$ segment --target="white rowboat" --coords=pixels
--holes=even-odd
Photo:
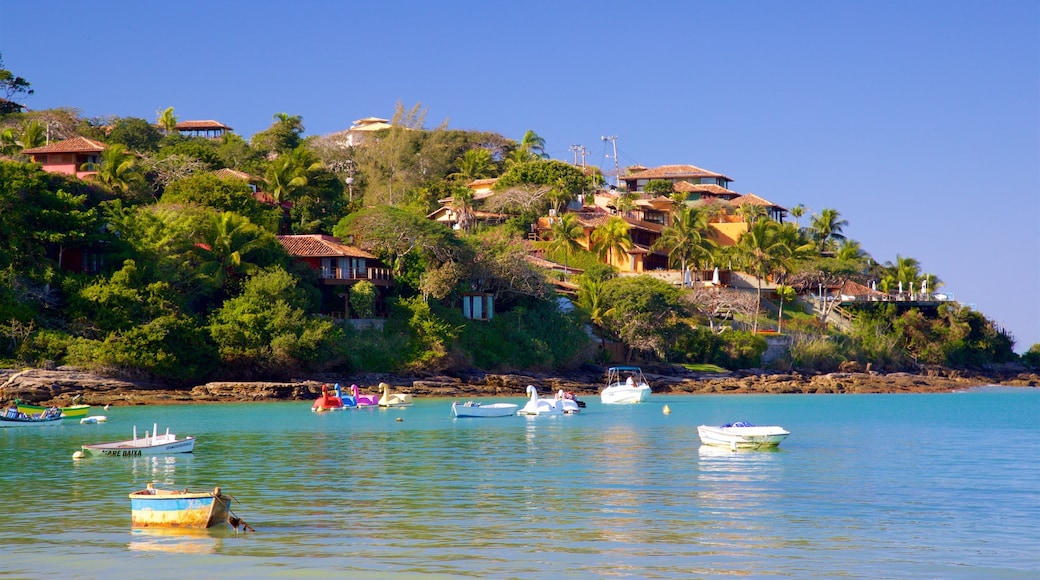
[[[116,442],[82,445],[83,454],[97,456],[132,457],[150,456],[183,453],[192,453],[196,442],[195,438],[191,436],[178,440],[175,434],[170,433],[168,427],[165,434],[157,434],[157,427],[153,425],[153,430],[150,435],[146,432],[144,437],[138,439],[136,425],[134,428],[133,439]]]

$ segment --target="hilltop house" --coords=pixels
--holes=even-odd
[[[185,137],[201,137],[213,139],[219,139],[234,129],[217,121],[213,120],[188,120],[178,122],[175,126],[175,130]]]
[[[95,175],[98,171],[102,153],[105,148],[105,144],[85,137],[77,136],[69,139],[55,142],[41,147],[24,149],[22,153],[31,157],[33,162],[41,164],[44,171],[72,175],[82,179]]]
[[[289,255],[297,261],[304,263],[317,272],[321,284],[322,298],[322,311],[330,314],[335,318],[352,318],[349,300],[349,288],[360,281],[365,280],[375,285],[380,294],[380,299],[376,305],[376,313],[385,315],[385,309],[381,300],[392,285],[392,280],[389,269],[383,267],[375,256],[359,248],[341,243],[339,239],[332,236],[317,234],[308,235],[279,235],[277,239]]]

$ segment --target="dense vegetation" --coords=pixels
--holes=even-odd
[[[493,133],[425,128],[423,110],[398,106],[390,129],[371,134],[360,146],[345,146],[341,135],[306,138],[301,117],[278,113],[270,127],[246,140],[232,133],[218,140],[179,136],[172,107],[158,112],[156,122],[135,118],[86,119],[69,109],[25,112],[5,110],[0,122],[0,260],[0,358],[28,365],[61,364],[187,382],[213,378],[281,377],[326,370],[440,372],[466,368],[547,370],[609,360],[611,344],[623,358],[682,363],[710,363],[731,368],[756,366],[767,345],[760,328],[792,336],[791,352],[770,365],[831,370],[849,361],[869,362],[880,371],[928,364],[962,366],[1014,360],[1013,339],[980,314],[951,301],[930,312],[887,305],[848,314],[852,325],[842,332],[829,323],[829,311],[812,313],[799,298],[821,283],[874,280],[879,289],[942,284],[908,257],[880,265],[841,232],[848,225],[833,208],[812,215],[810,226],[777,222],[746,206],[731,208],[683,200],[658,244],[679,269],[725,265],[783,284],[776,295],[674,286],[649,276],[623,276],[603,263],[632,244],[623,221],[614,217],[594,230],[586,250],[580,224],[563,208],[590,195],[602,184],[602,175],[544,157],[544,141],[531,131],[518,142]],[[332,320],[315,272],[290,260],[274,235],[284,233],[324,233],[339,236],[375,254],[393,272],[394,286],[385,299],[385,324],[353,326]],[[44,172],[20,151],[44,144],[43,126],[52,140],[81,135],[106,143],[99,173],[89,181]],[[751,226],[736,246],[719,248],[706,224],[721,211],[739,215]],[[461,315],[460,297],[470,290],[494,294],[496,314],[490,321],[467,320]],[[354,285],[349,298],[355,314],[372,315],[379,296],[370,283]],[[525,259],[531,249],[584,272],[576,276],[544,272]],[[532,223],[552,210],[559,216],[547,241],[527,242]],[[223,167],[254,175],[269,200],[259,200],[245,180],[213,175]],[[425,218],[445,200],[458,217],[456,230]],[[498,176],[495,196],[477,201],[467,183]],[[574,287],[573,308],[562,307],[553,282]],[[670,184],[652,183],[647,189],[675,196]],[[498,221],[476,220],[478,210],[493,212]],[[68,267],[72,255],[81,257],[80,268]],[[1036,364],[1037,346],[1023,360]]]

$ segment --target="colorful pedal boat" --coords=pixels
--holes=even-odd
[[[229,509],[232,498],[221,493],[219,486],[212,491],[201,492],[184,490],[182,491],[157,489],[150,482],[146,488],[129,494],[131,505],[131,528],[161,527],[200,528],[209,528],[228,522]]]

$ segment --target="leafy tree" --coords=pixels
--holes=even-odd
[[[333,235],[345,240],[352,240],[353,244],[373,253],[393,269],[396,281],[408,283],[414,288],[419,288],[419,279],[425,267],[453,261],[465,250],[463,243],[444,225],[398,208],[380,206],[362,210],[351,214],[342,219],[333,230]],[[414,266],[416,270],[410,270],[409,266]]]
[[[504,192],[514,188],[533,185],[547,187],[545,200],[549,206],[559,209],[571,200],[580,197],[588,185],[589,181],[579,168],[557,160],[537,161],[514,165],[508,169],[499,177],[494,186],[495,191]]]
[[[344,194],[344,184],[333,173],[321,168],[306,173],[307,184],[292,191],[292,206],[290,212],[292,231],[299,234],[312,233],[329,233],[341,217],[353,209]]]
[[[592,249],[601,259],[612,265],[619,263],[621,256],[631,249],[632,243],[629,231],[629,225],[620,217],[612,216],[602,225],[592,231],[590,238]]]
[[[162,135],[158,128],[144,119],[133,117],[115,119],[106,141],[111,144],[123,144],[125,150],[143,152],[153,152],[158,150]]]
[[[222,179],[211,173],[202,173],[174,181],[167,186],[159,202],[165,204],[189,204],[207,207],[224,212],[233,212],[247,218],[253,223],[261,226],[271,232],[275,232],[281,211],[263,204],[256,200],[250,187],[245,181],[237,179]]]
[[[176,155],[183,155],[197,160],[203,163],[209,168],[218,168],[223,166],[223,161],[219,152],[219,144],[211,139],[200,137],[186,137],[176,133],[163,138],[158,155],[159,159]]]
[[[409,298],[402,298],[394,302],[396,312],[391,318],[402,317],[408,321],[409,337],[405,355],[406,367],[412,370],[436,371],[444,369],[448,362],[449,349],[459,335],[462,329],[460,325],[454,325],[440,317],[433,311],[430,305],[419,296]]]
[[[1022,356],[1022,361],[1028,366],[1032,368],[1036,368],[1040,367],[1040,343],[1034,343]]]
[[[657,179],[651,179],[643,186],[643,192],[647,195],[652,197],[659,196],[669,196],[675,192],[673,183],[669,180]]]
[[[495,229],[467,239],[473,246],[472,254],[469,258],[469,284],[473,290],[493,293],[496,297],[503,298],[532,297],[544,299],[551,295],[551,291],[541,270],[533,266],[526,260],[527,250],[516,235],[500,229]]]
[[[610,313],[605,319],[608,328],[628,345],[630,358],[632,350],[655,354],[660,359],[665,358],[666,342],[663,331],[671,318],[685,313],[685,308],[679,300],[679,290],[664,281],[648,276],[631,276],[612,279],[604,284],[602,289],[604,306]]]
[[[283,270],[276,268],[259,273],[246,282],[241,295],[227,301],[210,316],[208,330],[218,348],[220,359],[225,366],[250,374],[286,376],[293,372],[326,370],[342,366],[346,360],[344,335],[341,328],[328,319],[309,317],[299,305],[304,298],[296,288],[298,281]]]
[[[374,284],[365,280],[361,280],[355,284],[350,288],[349,295],[350,304],[353,312],[359,319],[367,319],[372,318],[375,312],[375,303],[377,296],[377,290]]]
[[[0,92],[5,100],[9,102],[16,98],[31,95],[35,92],[28,81],[22,77],[14,75],[10,70],[4,68],[3,63],[2,54],[0,54]],[[0,106],[0,116],[2,116],[19,110],[18,106],[10,106],[6,105]]]
[[[285,153],[293,150],[301,145],[304,128],[301,117],[288,114],[284,113],[276,113],[273,117],[275,121],[269,128],[253,135],[251,139],[252,147],[263,155],[272,153],[277,154]]]

